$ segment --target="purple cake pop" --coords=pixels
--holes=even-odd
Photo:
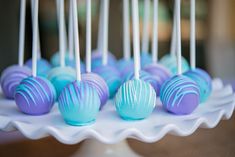
[[[1,79],[1,86],[3,93],[4,94],[6,98],[10,99],[14,99],[14,96],[16,88],[23,79],[31,75],[31,69],[25,66],[13,65],[7,68],[2,72]]]
[[[157,95],[160,95],[160,89],[162,85],[165,81],[171,77],[171,75],[168,69],[163,66],[159,64],[156,64],[152,63],[154,64],[150,64],[146,66],[145,65],[144,71],[149,72],[147,73],[151,74],[152,78],[156,80],[158,82],[159,86],[159,88],[157,90]]]
[[[82,81],[85,82],[86,82],[92,86],[96,89],[98,94],[100,98],[101,103],[100,110],[107,101],[109,97],[109,89],[107,84],[103,78],[96,74],[91,72],[92,73],[88,73],[82,74]]]
[[[15,100],[18,107],[20,111],[27,114],[34,115],[41,115],[49,112],[51,109],[55,101],[56,95],[56,94],[55,90],[53,86],[49,81],[42,77],[29,77],[27,78],[22,80],[22,81],[16,89],[15,96]]]

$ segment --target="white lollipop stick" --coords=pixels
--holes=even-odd
[[[33,53],[32,56],[32,74],[35,78],[37,74],[37,55],[38,51],[37,53],[38,49],[37,47],[38,41],[37,42],[38,38],[38,0],[34,0],[34,7],[33,11],[34,9],[33,17],[34,15],[33,20],[33,38],[32,53]]]
[[[190,33],[190,63],[191,69],[195,69],[196,65],[196,37],[195,28],[196,30],[195,26],[196,28],[195,21],[195,0],[191,0],[190,15],[190,28],[191,26]]]
[[[153,21],[153,27],[152,42],[153,42],[152,45],[152,59],[153,63],[157,63],[158,59],[158,0],[154,0],[153,3],[154,10]]]
[[[87,1],[86,9],[87,13],[86,14],[86,70],[87,72],[91,72],[91,0],[87,0],[86,3]]]
[[[182,73],[182,68],[181,53],[181,25],[180,10],[181,0],[177,0],[175,1],[176,3],[176,11],[177,9],[176,13],[177,11],[176,18],[176,32],[177,40],[176,38],[177,42],[177,65],[178,75],[181,75]]]
[[[66,50],[65,46],[64,37],[65,36],[64,29],[65,31],[64,26],[64,0],[58,0],[57,3],[59,2],[60,3],[56,5],[59,6],[59,44],[60,60],[60,66],[63,67],[65,66],[65,50]]]
[[[76,67],[76,77],[78,81],[81,81],[81,77],[80,64],[80,54],[79,39],[78,24],[77,8],[77,0],[73,0],[73,22],[74,34],[75,50]]]
[[[99,52],[102,50],[103,35],[103,11],[104,7],[103,4],[103,0],[101,0],[100,3],[100,9],[99,18],[98,35],[97,44],[97,48]]]
[[[132,0],[132,17],[133,23],[132,21],[133,31],[133,38],[134,54],[134,75],[136,79],[139,79],[140,61],[140,44],[139,37],[140,39],[139,34],[139,22],[138,5],[138,0]]]
[[[150,8],[150,0],[144,0],[144,17],[143,22],[142,37],[142,52],[146,52],[147,53],[149,49],[149,34],[148,30],[149,26],[149,22]]]
[[[176,53],[176,4],[174,4],[174,11],[173,15],[174,13],[173,18],[173,26],[172,31],[171,46],[170,53],[171,55],[175,55]]]
[[[40,59],[41,57],[41,48],[40,39],[39,26],[37,31],[38,35],[38,44],[37,48],[38,46],[38,51],[37,58]],[[31,14],[32,20],[33,22],[33,16],[34,18],[33,12],[34,14],[34,0],[31,0]]]
[[[104,5],[104,7],[103,11],[104,9],[103,24],[103,33],[102,31],[103,37],[103,41],[102,45],[103,43],[102,50],[103,54],[102,59],[102,63],[103,65],[107,65],[108,59],[108,21],[109,15],[108,17],[109,13],[109,0],[103,0],[104,2],[103,1]]]
[[[72,9],[72,0],[70,0],[69,3],[69,9],[70,7],[69,12],[69,58],[71,61],[74,57],[74,48],[73,33],[73,24]]]
[[[18,64],[21,66],[23,66],[24,62],[24,51],[25,35],[25,16],[26,12],[25,14],[26,10],[26,0],[21,0],[20,3],[21,1],[20,8],[20,20],[19,35],[19,48],[18,52],[19,50],[18,54],[19,52]]]
[[[130,37],[129,22],[129,0],[123,0],[123,38],[124,36],[123,43],[124,59],[129,60],[130,58]]]

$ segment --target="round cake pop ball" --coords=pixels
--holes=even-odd
[[[164,108],[168,111],[174,114],[180,115],[189,114],[193,112],[197,107],[199,103],[200,99],[199,88],[197,84],[194,81],[187,77],[182,75],[175,75],[164,83],[161,88],[160,97],[161,100]]]
[[[150,64],[144,67],[144,71],[148,72],[153,78],[153,79],[157,81],[159,85],[159,88],[157,88],[157,95],[160,95],[160,90],[162,85],[165,81],[171,77],[170,71],[166,68],[163,66],[159,64]]]
[[[66,123],[77,126],[87,125],[93,123],[96,119],[97,113],[99,112],[100,104],[100,99],[98,94],[95,89],[88,83],[84,82],[74,81],[74,82],[67,85],[62,91],[58,99],[59,107],[59,109]]]
[[[101,53],[97,51],[98,52],[93,52],[91,57],[92,61],[92,69],[94,69],[100,66],[102,66],[102,53]],[[108,55],[108,61],[107,65],[111,66],[116,67],[117,60],[116,59],[114,55],[109,52]]]
[[[159,82],[155,78],[151,76],[151,74],[145,71],[140,71],[140,79],[146,82],[151,84],[151,85],[154,89],[156,93],[157,95],[160,89],[160,85]],[[127,76],[126,81],[128,81],[134,79],[134,72],[131,73]]]
[[[68,84],[72,82],[76,79],[76,73],[74,69],[70,67],[55,67],[57,68],[53,68],[48,74],[48,80],[50,80],[50,81],[54,86],[56,90],[57,96],[61,95],[60,94],[60,93],[64,87]]]
[[[158,62],[170,70],[172,74],[173,75],[177,74],[177,59],[175,55],[168,54],[166,55],[162,58],[160,58],[162,59]],[[185,72],[189,70],[189,65],[187,61],[183,56],[182,59],[182,72]]]
[[[189,72],[184,73],[184,75],[190,78],[197,83],[198,86],[200,91],[200,102],[202,103],[206,101],[210,95],[212,90],[212,85],[211,81],[212,82],[211,78],[207,72],[201,69],[197,68],[196,69],[188,71]]]
[[[46,77],[48,72],[50,71],[52,67],[48,61],[44,59],[40,58],[42,59],[38,59],[37,62],[37,66],[38,64],[37,69],[37,75],[39,76]],[[30,68],[32,68],[32,59],[30,59],[26,61],[25,65],[29,67]]]
[[[56,93],[54,88],[52,84],[46,79],[42,77],[28,77],[24,79],[23,79],[21,83],[17,87],[15,94],[15,101],[20,111],[26,114],[33,115],[41,115],[49,112],[54,104],[56,97]]]
[[[141,67],[144,67],[149,64],[152,63],[152,57],[149,53],[143,52],[141,54]]]
[[[138,120],[143,119],[149,116],[152,112],[155,107],[156,103],[156,94],[154,90],[150,84],[146,82],[141,80],[134,79],[126,82],[120,87],[115,97],[115,103],[116,109],[119,115],[125,120]]]
[[[111,66],[110,66],[106,65],[108,66],[103,66],[97,67],[97,68],[93,70],[93,72],[98,74],[99,75],[104,79],[108,86],[109,90],[109,94],[110,98],[114,98],[113,97],[116,93],[121,84],[122,80],[121,82],[121,77],[119,71],[115,68]]]
[[[94,73],[84,73],[86,74],[82,74],[82,81],[86,82],[87,83],[91,86],[95,88],[96,89],[98,94],[100,98],[101,104],[100,109],[105,105],[109,97],[109,89],[107,84],[103,78],[98,75]]]
[[[60,66],[60,57],[59,53],[55,53],[51,58],[51,59],[50,61],[53,67],[57,67]],[[65,62],[66,66],[71,66],[69,67],[75,68],[76,64],[75,60],[74,59],[70,59],[69,54],[70,53],[66,53],[65,58]],[[80,65],[81,69],[81,72],[84,73],[85,71],[85,66],[83,62],[82,61]]]
[[[126,78],[132,71],[133,73],[134,67],[134,63],[132,59],[122,59],[118,61],[117,66],[122,78],[122,80],[126,80]]]
[[[24,78],[26,78],[32,74],[31,69],[25,66],[13,65],[7,68],[2,72],[1,79],[1,86],[4,96],[9,99],[14,99],[14,96],[16,88]]]

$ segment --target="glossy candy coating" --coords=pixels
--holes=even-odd
[[[17,88],[15,94],[15,101],[20,111],[26,114],[33,115],[41,115],[49,112],[54,104],[56,97],[56,93],[54,88],[52,84],[46,79],[42,77],[34,77],[30,76],[22,80],[22,81]]]
[[[87,83],[85,82],[74,81],[66,86],[62,91],[58,99],[59,109],[66,123],[77,126],[87,125],[92,123],[94,122],[99,111],[100,105],[100,99],[98,94],[95,89]]]
[[[115,103],[116,109],[119,115],[125,120],[138,120],[143,119],[149,116],[152,112],[155,107],[156,103],[156,95],[154,90],[150,84],[141,80],[134,79],[126,82],[120,87],[115,97]]]

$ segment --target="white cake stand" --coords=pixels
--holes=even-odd
[[[199,106],[191,115],[179,116],[168,113],[162,109],[159,102],[156,109],[149,118],[139,121],[125,121],[119,118],[111,101],[109,101],[97,117],[97,122],[90,126],[78,127],[66,125],[60,115],[56,105],[49,114],[41,116],[31,116],[23,114],[19,112],[14,102],[0,97],[0,130],[7,131],[19,130],[23,135],[30,139],[39,139],[48,136],[53,136],[59,141],[65,144],[75,144],[85,140],[85,141],[80,150],[75,156],[90,157],[113,157],[126,156],[131,157],[138,156],[128,146],[125,139],[132,138],[148,143],[157,141],[164,137],[168,133],[180,136],[187,136],[193,133],[198,127],[209,128],[215,127],[221,119],[228,119],[231,117],[234,110],[235,102],[235,97],[231,85],[224,86],[220,79],[213,79],[213,91],[211,96],[207,102]]]

